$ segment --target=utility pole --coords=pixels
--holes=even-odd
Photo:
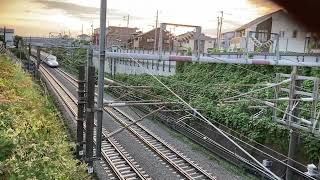
[[[85,79],[86,81],[85,72],[85,66],[80,66],[79,68],[79,72],[78,95],[78,103],[77,122],[77,136],[76,155],[77,159],[81,160],[83,156],[83,132],[84,126],[83,126],[85,115],[85,103],[86,105],[85,96]]]
[[[28,53],[28,69],[30,72],[31,59],[30,61],[31,51],[31,36],[30,34],[29,41],[28,48],[29,46]]]
[[[101,158],[101,150],[102,130],[103,109],[104,88],[105,65],[105,58],[106,38],[106,22],[107,4],[107,0],[101,0],[100,9],[100,32],[99,49],[100,53],[99,62],[98,85],[98,90],[97,111],[97,120],[96,141],[96,154],[97,158]]]
[[[81,35],[83,35],[83,25],[82,23],[82,28]]]
[[[127,21],[127,29],[129,27],[130,15],[128,14],[127,16],[123,16],[123,20],[126,21]],[[119,24],[119,26],[120,26],[120,25]]]
[[[128,13],[127,20],[127,27],[129,27],[130,17],[130,15]]]
[[[92,20],[91,29],[91,45],[93,45],[94,39],[94,31],[93,26],[93,22]]]
[[[95,107],[94,107],[95,87],[95,69],[92,65],[88,67],[87,78],[88,80],[87,85],[86,110],[87,108],[86,115],[86,131],[85,138],[86,142],[85,143],[86,149],[85,154],[86,162],[88,165],[88,173],[91,174],[93,173],[93,158],[94,160],[93,154],[94,142],[93,138],[94,128],[94,111]]]
[[[217,36],[216,41],[217,44],[216,45],[219,50],[219,35],[220,23],[220,19],[221,18],[217,17],[217,23],[218,21],[217,28],[217,35],[216,38]]]
[[[91,28],[91,33],[93,37],[94,31],[94,26],[92,21]]]
[[[159,13],[158,15],[158,10],[157,8],[156,17],[155,31],[154,45],[154,51],[156,51],[157,41],[157,35],[158,21],[158,17]]]
[[[299,97],[296,93],[296,87],[300,84],[298,80],[297,82],[297,68],[295,65],[292,70],[291,77],[291,85],[290,89],[289,98],[288,113],[292,115],[293,116],[287,116],[289,125],[289,127],[291,126],[291,122],[295,122],[298,120],[294,117],[298,117],[298,105],[294,103],[298,103],[298,101],[293,101],[294,99],[298,99]],[[290,140],[289,144],[287,167],[286,172],[286,180],[291,180],[293,175],[293,172],[291,168],[289,167],[288,166],[292,166],[294,165],[292,159],[294,159],[294,155],[296,150],[296,146],[298,143],[298,139],[299,137],[297,132],[293,129],[291,129],[290,132]]]
[[[223,23],[223,19],[224,13],[225,12],[221,11],[220,23],[219,32],[219,49],[220,51],[221,41],[222,29]]]

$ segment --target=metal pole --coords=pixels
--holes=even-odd
[[[93,49],[92,48],[88,48],[87,51],[87,68],[91,67],[89,66],[94,66],[93,63],[92,59],[93,57]]]
[[[154,45],[154,51],[156,51],[157,39],[157,35],[158,21],[158,9],[157,11],[156,19],[155,32]]]
[[[166,24],[162,23],[160,25],[159,36],[158,49],[158,53],[161,54],[162,54],[163,46],[163,33],[162,33],[165,29],[166,28]]]
[[[245,53],[244,51],[245,55],[245,59],[248,60],[249,56],[248,58],[249,54],[249,38],[251,37],[251,33],[253,32],[249,31],[247,34],[245,48]]]
[[[79,68],[79,72],[78,93],[78,104],[77,123],[77,136],[76,155],[77,159],[81,159],[83,155],[83,127],[85,107],[85,66],[80,66]]]
[[[39,73],[39,69],[41,60],[40,53],[40,47],[37,47],[37,63],[36,67],[37,65],[36,72],[36,77],[39,79],[40,78]]]
[[[4,46],[6,49],[6,27],[4,25],[4,33],[3,31],[4,35],[4,39],[3,37],[4,41]]]
[[[294,164],[294,163],[292,160],[294,157],[296,146],[298,143],[298,133],[294,131],[296,130],[291,129],[290,132],[290,140],[289,144],[288,157],[286,173],[286,180],[291,180],[293,175],[293,172],[291,168]],[[295,94],[296,88],[299,84],[299,83],[297,80],[297,68],[298,67],[294,66],[292,71],[291,78],[291,84],[289,96],[290,99],[295,99],[299,98],[298,95]],[[296,106],[293,110],[293,108],[295,101],[289,101],[289,107],[288,109],[290,114],[294,115],[286,117],[288,118],[289,127],[291,126],[291,122],[296,122],[297,120],[298,119],[294,118],[298,116],[298,111]]]
[[[221,18],[220,22],[219,33],[219,49],[220,51],[221,43],[221,37],[223,22],[223,18],[224,14],[222,10],[221,12],[221,15],[220,20]]]
[[[88,173],[91,174],[93,173],[93,149],[94,141],[93,143],[94,123],[94,107],[95,87],[95,68],[91,66],[90,66],[87,74],[88,76],[88,80],[87,85],[88,83],[87,89],[87,100],[86,119],[86,133],[85,137],[86,149],[86,162],[88,165]]]
[[[280,35],[277,35],[277,37],[276,44],[277,42],[276,47],[276,59],[277,65],[280,59],[280,52],[279,48],[280,46],[279,45],[280,41],[279,43]]]
[[[219,50],[219,35],[220,23],[220,19],[221,18],[217,17],[218,24],[217,25],[217,35],[216,42],[216,46]]]
[[[101,156],[101,149],[102,129],[102,124],[103,114],[102,110],[103,106],[104,86],[105,63],[105,54],[106,34],[106,18],[107,4],[107,0],[101,0],[100,15],[100,42],[99,46],[100,50],[100,59],[99,63],[100,63],[99,67],[98,88],[98,96],[97,109],[98,107],[97,116],[97,120],[96,141],[96,155],[99,159]]]
[[[196,33],[197,45],[197,49],[196,53],[198,58],[200,58],[200,53],[201,55],[200,49],[201,41],[200,36],[201,38],[201,27],[200,26],[196,28]]]
[[[26,54],[27,58],[27,62],[28,60],[27,65],[27,69],[30,73],[31,68],[30,70],[30,64],[31,58],[30,60],[31,52],[31,38],[30,36],[28,47],[29,47],[28,52],[28,54]],[[26,53],[26,49],[24,52]],[[25,45],[24,48],[25,50]]]
[[[130,15],[128,13],[127,20],[127,29],[129,27],[130,17]]]

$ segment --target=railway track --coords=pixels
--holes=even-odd
[[[134,160],[121,146],[114,138],[110,138],[102,141],[102,156],[104,161],[105,162],[101,164],[110,179],[135,180],[147,180],[151,179],[148,174],[144,172]],[[50,85],[62,100],[75,118],[77,115],[77,99],[63,86],[61,82],[56,79],[45,67],[41,65],[39,70]],[[107,131],[103,128],[103,135],[105,136],[107,135]],[[73,77],[69,75],[71,79]],[[109,170],[112,169],[112,171]]]
[[[212,180],[217,179],[209,173],[204,170],[181,153],[176,150],[168,144],[163,140],[155,135],[144,127],[139,124],[128,127],[128,131],[134,135],[138,140],[142,142],[158,156],[162,159],[169,165],[178,173],[185,179],[210,179]],[[107,107],[103,109],[117,120],[121,125],[125,126],[134,121],[133,119],[121,110],[117,108],[107,108]],[[67,73],[60,69],[56,69],[56,71],[72,84],[77,87],[77,79],[76,79]],[[105,136],[108,134],[102,134]],[[106,132],[105,130],[102,132]]]
[[[196,164],[186,157],[183,154],[176,150],[159,137],[155,135],[150,131],[138,123],[127,128],[133,134],[148,147],[164,160],[186,179],[209,179],[213,180],[217,179],[209,173],[202,169]],[[124,112],[118,108],[114,108],[106,107],[105,110],[113,117],[117,120],[123,125],[125,126],[134,121],[131,117]]]

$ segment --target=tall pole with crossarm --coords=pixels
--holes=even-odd
[[[99,49],[100,53],[99,64],[98,85],[98,91],[97,112],[97,120],[96,141],[96,155],[98,158],[101,157],[101,147],[102,127],[103,111],[104,85],[105,64],[105,54],[106,34],[106,16],[107,4],[107,0],[101,0],[100,15],[100,32]]]

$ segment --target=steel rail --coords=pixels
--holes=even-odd
[[[68,92],[60,82],[45,68],[41,64],[39,69],[40,71],[44,76],[47,80],[48,83],[50,83],[51,87],[56,91],[58,95],[63,101],[63,102],[68,108],[73,115],[74,116],[76,117],[77,116],[77,112],[76,107],[72,107],[72,104],[76,106],[76,99],[69,93]]]
[[[209,179],[214,180],[217,179],[209,173],[202,169],[196,164],[184,156],[179,152],[173,148],[163,140],[158,137],[144,127],[138,123],[134,125],[127,128],[134,135],[145,144],[159,156],[175,169],[183,176],[188,179]],[[118,108],[111,108],[105,107],[104,110],[106,110],[108,113],[122,124],[126,126],[131,122],[134,122],[134,120]]]
[[[54,70],[60,74],[64,74],[62,76],[66,78],[64,79],[67,79],[70,83],[76,87],[78,87],[78,79],[75,78],[69,74],[59,68],[54,68]]]
[[[76,84],[77,80],[75,80],[71,83],[75,83],[74,84],[76,87],[75,82]],[[260,171],[262,170],[256,167],[258,170],[259,171]],[[68,75],[67,72],[66,74]],[[70,79],[69,81],[71,82]],[[130,87],[129,89],[131,89]],[[233,154],[232,152],[231,154]],[[65,73],[65,72],[64,71],[64,73]],[[69,76],[70,78],[70,75]],[[73,77],[73,79],[74,79],[74,78]],[[250,164],[251,164],[251,163],[250,162]]]
[[[127,179],[138,179],[145,180],[150,179],[148,174],[144,172],[141,172],[141,170],[135,166],[135,162],[126,157],[124,150],[122,150],[117,146],[120,146],[118,142],[113,138],[111,138],[102,141],[102,156],[105,162],[107,162],[115,175],[120,179],[124,180]],[[70,104],[77,105],[77,100],[48,70],[41,65],[41,69],[40,70],[50,84],[61,98],[64,103],[76,118],[77,115],[77,107],[72,107],[72,105]],[[60,74],[65,78],[76,79],[64,72]],[[106,137],[108,132],[104,129],[102,133]],[[66,100],[68,97],[71,102]],[[57,87],[60,87],[59,91]],[[61,70],[58,72],[62,72]],[[77,121],[72,120],[75,122]],[[96,123],[95,126],[96,129]],[[96,141],[93,142],[96,143]],[[85,125],[84,128],[85,130]]]
[[[185,131],[192,134],[192,136],[188,136],[191,140],[197,141],[196,137],[197,138],[204,140],[208,143],[213,145],[225,152],[233,156],[237,159],[238,159],[244,163],[254,168],[259,172],[260,172],[265,175],[270,176],[267,174],[258,166],[238,155],[234,152],[229,150],[222,146],[218,144],[214,141],[209,138],[205,135],[199,136],[199,134],[203,134],[192,127],[188,128],[184,128],[180,123],[177,123],[176,126],[179,126]],[[252,148],[257,150],[259,152],[273,159],[283,165],[287,167],[287,164],[275,157],[255,147],[242,140],[239,139],[235,136],[228,133],[227,133],[229,136]],[[308,178],[313,179],[315,179],[294,167],[290,166],[288,166],[294,170],[302,176]],[[177,117],[175,118],[168,116],[167,116],[160,113],[157,115],[162,119],[166,120],[171,119],[171,121],[175,122]],[[146,110],[147,110],[147,112],[154,110],[146,105],[145,107],[141,107]],[[305,166],[300,163],[296,161],[294,162],[306,168]],[[137,98],[135,97],[131,97],[133,98],[128,98],[131,100]],[[183,122],[181,123],[185,125],[190,126]],[[201,120],[201,118],[197,117],[196,118]],[[179,132],[182,132],[177,129],[175,129]],[[140,97],[139,100],[141,100]],[[190,115],[192,115],[191,112]]]

